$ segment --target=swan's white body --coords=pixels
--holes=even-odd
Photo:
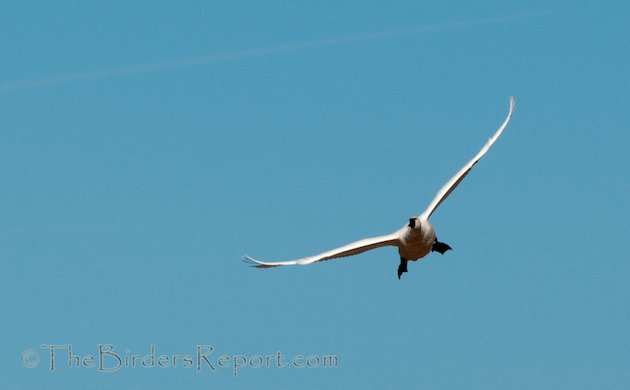
[[[320,261],[349,256],[383,246],[397,246],[401,259],[416,261],[430,253],[436,240],[436,233],[428,220],[437,207],[442,203],[487,151],[501,134],[507,125],[512,115],[515,103],[511,96],[508,115],[500,127],[476,155],[455,174],[447,183],[442,186],[423,213],[416,217],[412,217],[407,225],[396,231],[387,235],[360,240],[332,250],[321,253],[317,255],[289,261],[273,262],[260,261],[244,254],[244,259],[252,263],[259,268],[265,268],[289,265],[305,265]]]

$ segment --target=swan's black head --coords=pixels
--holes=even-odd
[[[420,229],[421,225],[421,224],[419,219],[415,217],[410,217],[409,220],[408,227],[412,229]]]

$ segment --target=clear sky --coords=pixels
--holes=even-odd
[[[430,388],[531,389],[630,388],[630,265],[627,244],[629,230],[630,102],[628,2],[514,1],[451,1],[263,2],[51,2],[3,1],[0,5],[0,301],[2,306],[0,372],[3,387],[28,389],[181,388],[373,389]],[[398,281],[396,248],[383,248],[350,258],[302,267],[262,270],[247,267],[240,259],[243,253],[269,261],[309,256],[361,238],[389,233],[423,210],[441,185],[482,146],[504,119],[511,94],[518,102],[512,121],[499,140],[431,219],[440,239],[455,249],[409,265],[409,272]],[[50,349],[41,345],[58,345],[54,370],[50,370]],[[337,367],[323,367],[331,355],[337,358]],[[114,355],[130,361],[119,367]],[[247,363],[233,374],[242,357]]]

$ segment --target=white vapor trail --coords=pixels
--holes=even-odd
[[[201,56],[116,67],[76,72],[9,82],[0,83],[0,92],[8,92],[46,87],[84,81],[131,75],[229,61],[296,51],[387,39],[398,37],[419,35],[425,33],[470,28],[483,25],[508,23],[514,21],[549,14],[549,12],[542,12],[490,18],[483,18],[433,24],[423,26],[401,29],[386,30],[357,34],[353,34],[302,42],[268,46],[262,46],[251,48],[229,51],[216,52]]]

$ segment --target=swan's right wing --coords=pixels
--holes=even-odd
[[[510,96],[510,102],[508,115],[500,127],[476,155],[466,164],[444,185],[439,190],[432,201],[424,212],[420,215],[419,219],[428,219],[435,210],[459,184],[474,166],[489,149],[501,134],[507,125],[512,115],[515,104],[514,98]]]
[[[279,266],[294,265],[304,265],[326,260],[350,256],[383,246],[398,246],[398,241],[399,233],[397,232],[391,234],[377,237],[363,239],[346,245],[317,255],[289,261],[273,262],[260,261],[249,256],[243,255],[244,260],[259,268],[267,268]]]

